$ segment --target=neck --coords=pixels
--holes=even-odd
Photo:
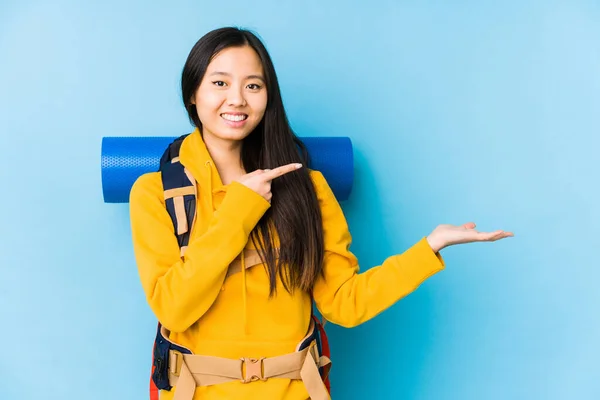
[[[216,138],[211,135],[205,135],[204,140],[209,153],[221,178],[223,185],[226,185],[239,178],[245,173],[241,161],[241,155],[242,141],[234,141],[224,140]]]

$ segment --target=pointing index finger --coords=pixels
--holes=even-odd
[[[283,175],[296,170],[302,167],[302,164],[296,163],[292,163],[282,166],[278,167],[267,172],[265,174],[269,180],[272,180]]]

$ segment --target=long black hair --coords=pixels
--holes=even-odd
[[[251,238],[266,265],[269,276],[271,296],[276,292],[277,273],[286,290],[290,292],[297,288],[310,292],[322,270],[324,247],[322,219],[317,195],[307,167],[291,173],[286,174],[272,181],[271,191],[273,195],[270,208],[264,215],[251,233]],[[244,139],[241,152],[241,160],[246,171],[250,172],[259,169],[271,169],[291,163],[301,163],[306,167],[309,162],[309,156],[305,146],[292,130],[285,111],[275,70],[269,54],[262,42],[255,34],[247,30],[233,27],[225,27],[208,32],[193,47],[184,66],[181,83],[183,100],[191,122],[202,131],[202,125],[192,100],[205,74],[211,60],[225,48],[249,46],[256,52],[262,63],[268,96],[264,117],[254,130]],[[277,253],[273,231],[278,235],[280,245]]]

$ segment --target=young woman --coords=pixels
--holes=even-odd
[[[381,265],[360,273],[356,257],[349,250],[351,239],[345,217],[328,184],[320,172],[308,169],[302,144],[289,127],[272,61],[261,41],[251,32],[234,28],[223,28],[207,33],[191,50],[182,73],[182,96],[190,119],[196,129],[183,140],[178,156],[197,192],[196,213],[187,247],[180,248],[166,204],[160,172],[145,174],[137,180],[131,191],[130,204],[133,244],[141,281],[149,304],[162,326],[167,342],[175,344],[180,351],[169,350],[168,380],[173,389],[160,391],[161,399],[325,399],[330,397],[317,371],[329,361],[317,353],[313,345],[298,345],[314,326],[311,318],[313,302],[326,320],[345,327],[356,326],[374,317],[416,289],[422,282],[445,267],[439,250],[451,245],[480,241],[493,241],[513,235],[500,230],[488,233],[476,232],[473,222],[461,226],[441,225],[402,254],[391,256]]]

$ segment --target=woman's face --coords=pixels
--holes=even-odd
[[[205,140],[217,139],[227,141],[240,141],[249,135],[262,119],[264,115],[267,103],[267,91],[262,64],[258,55],[250,46],[226,48],[213,58],[209,65],[201,83],[192,100],[202,124],[202,132]]]

